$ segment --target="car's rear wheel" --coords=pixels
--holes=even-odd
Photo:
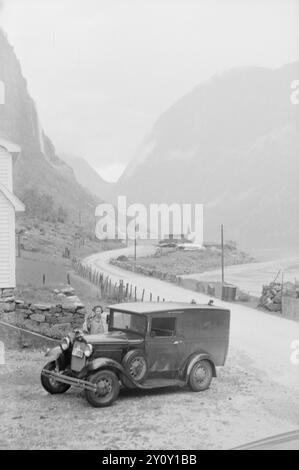
[[[85,395],[87,400],[92,406],[97,407],[106,407],[111,405],[117,398],[119,394],[120,385],[119,384],[119,380],[117,376],[113,371],[107,370],[102,370],[97,372],[89,377],[89,381],[97,386],[97,391],[85,390]]]
[[[146,357],[143,351],[137,350],[132,350],[127,353],[124,358],[122,364],[127,374],[131,377],[134,382],[141,383],[145,380],[147,376],[149,371],[148,364]],[[135,388],[128,378],[122,376],[122,381],[124,385],[128,388]]]
[[[207,390],[210,386],[213,376],[213,369],[211,363],[207,360],[201,360],[194,364],[191,370],[189,378],[189,385],[192,390],[196,392]]]
[[[44,376],[42,372],[41,377],[41,382],[43,387],[48,393],[53,394],[61,394],[66,392],[71,386],[72,385],[62,383],[57,381],[53,378],[52,377]],[[51,361],[44,366],[43,370],[54,371],[56,370],[56,363],[55,361]]]

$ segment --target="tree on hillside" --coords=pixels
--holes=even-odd
[[[67,213],[65,209],[61,206],[57,208],[55,206],[54,201],[52,196],[48,194],[42,194],[31,188],[26,190],[22,197],[22,199],[26,207],[26,211],[29,216],[36,217],[41,220],[52,222],[59,222],[64,223],[67,217]]]

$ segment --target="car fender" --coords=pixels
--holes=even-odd
[[[87,367],[89,371],[96,371],[100,369],[107,368],[114,369],[117,371],[126,375],[126,373],[124,369],[121,364],[114,360],[109,358],[96,358],[89,363]]]
[[[45,355],[45,356],[50,358],[54,360],[56,360],[61,356],[62,352],[61,347],[59,346],[55,346],[54,348],[48,349]]]
[[[107,368],[110,369],[114,370],[119,376],[121,379],[123,375],[124,376],[137,388],[142,388],[142,386],[133,380],[131,376],[127,373],[124,367],[116,361],[112,359],[108,358],[97,358],[90,362],[87,366],[88,371],[96,371]]]
[[[215,364],[211,356],[207,353],[202,352],[200,353],[196,353],[189,358],[187,362],[185,369],[184,367],[186,381],[188,381],[191,371],[194,365],[198,362],[202,360],[207,360],[211,363],[213,371],[213,377],[217,376]]]

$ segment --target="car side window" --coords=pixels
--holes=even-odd
[[[157,318],[152,318],[150,335],[153,337],[170,337],[175,335],[176,329],[176,318],[174,317],[159,317]]]

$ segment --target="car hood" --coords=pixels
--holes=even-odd
[[[90,335],[84,335],[84,339],[91,344],[113,344],[117,345],[136,344],[141,344],[145,341],[141,336],[132,332],[113,331],[105,333]]]

